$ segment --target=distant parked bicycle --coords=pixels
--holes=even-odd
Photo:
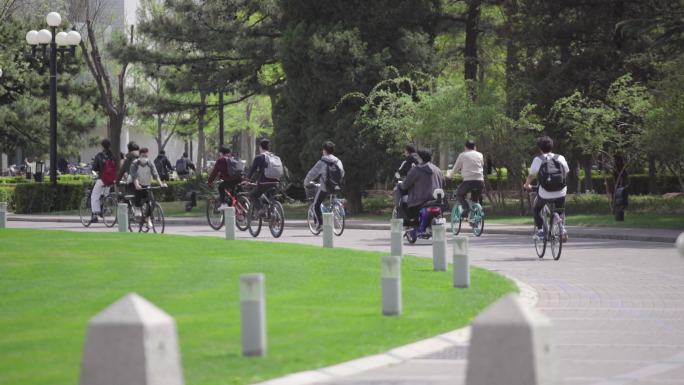
[[[210,227],[217,231],[221,229],[225,223],[224,211],[219,209],[223,203],[235,208],[236,227],[240,230],[245,232],[248,228],[248,217],[250,202],[246,191],[235,192],[225,188],[226,197],[225,202],[221,202],[218,195],[212,195],[207,199],[206,210],[207,219]],[[219,184],[223,181],[219,180],[215,182]]]
[[[106,186],[103,190],[100,199],[100,211],[104,226],[111,228],[116,224],[116,215],[118,200],[118,193],[111,191],[111,186]],[[81,222],[84,227],[89,227],[92,223],[92,212],[91,201],[92,187],[90,186],[85,189],[84,194],[79,207],[79,213]]]
[[[544,238],[541,238],[536,235],[537,231],[536,225],[533,225],[533,240],[536,253],[540,259],[544,257],[547,246],[549,243],[554,260],[560,260],[563,244],[566,240],[566,231],[564,221],[564,210],[555,207],[554,201],[546,202],[541,212],[543,223]],[[534,207],[537,196],[539,186],[533,186],[532,191],[530,194],[531,207]]]
[[[341,236],[345,227],[345,223],[346,211],[344,205],[344,200],[336,197],[340,190],[338,188],[330,194],[326,202],[321,202],[321,209],[322,213],[333,213],[333,231],[336,236]],[[308,209],[307,217],[307,221],[309,229],[313,235],[319,235],[323,228],[318,226],[318,221],[315,212],[313,201]],[[316,183],[310,184],[317,189],[320,187],[320,184]],[[309,200],[315,200],[312,196]]]
[[[268,223],[269,229],[273,237],[277,238],[281,236],[284,228],[285,216],[283,207],[279,199],[283,199],[278,187],[273,187],[257,198],[260,202],[260,209],[256,209],[255,205],[250,204],[247,217],[248,228],[249,232],[253,237],[257,237],[261,230],[262,224],[265,219]],[[252,183],[249,183],[250,186],[256,186]]]
[[[458,199],[456,192],[452,195],[455,202],[451,214],[451,230],[454,235],[458,235],[461,230],[462,222],[465,220],[471,226],[473,234],[478,237],[482,235],[484,228],[484,220],[485,214],[481,202],[481,189],[471,190],[470,195],[471,199],[466,199],[466,201],[469,206],[468,218],[462,218],[463,209]],[[470,200],[474,197],[474,201]]]

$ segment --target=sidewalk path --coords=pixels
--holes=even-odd
[[[529,236],[494,234],[490,232],[479,238],[470,237],[471,258],[474,264],[515,278],[532,286],[539,294],[538,308],[552,319],[554,345],[557,352],[559,373],[565,385],[684,385],[684,259],[678,256],[672,244],[603,239],[584,239],[574,236],[563,250],[563,257],[558,261],[537,259]],[[467,346],[448,348],[442,351],[389,366],[334,380],[328,384],[361,385],[463,385]],[[369,250],[389,251],[389,232],[384,230],[350,230],[335,240],[335,246]],[[262,235],[259,240],[321,245],[321,238],[312,236],[305,228],[287,228],[280,239],[275,240],[268,235]],[[15,227],[57,229],[80,231],[111,231],[100,224],[87,229],[76,223],[44,223],[13,221],[8,226]],[[212,231],[206,226],[179,226],[167,226],[167,231],[174,234],[223,236],[223,232]],[[422,257],[431,256],[431,243],[420,240],[416,246],[405,245],[405,253]],[[252,239],[247,233],[239,232],[239,239]]]
[[[586,227],[567,226],[568,232],[571,238],[601,239],[624,240],[652,242],[674,243],[677,237],[683,230],[647,228]],[[8,214],[8,221],[69,223],[80,223],[79,216],[43,215],[22,215]],[[484,234],[499,234],[529,236],[532,232],[532,225],[513,225],[491,224],[485,223]],[[373,230],[391,230],[388,222],[352,219],[346,221],[346,229]],[[208,226],[205,217],[169,217],[165,219],[167,225],[194,226]],[[286,227],[293,227],[297,228],[308,227],[305,220],[290,220],[286,222]]]

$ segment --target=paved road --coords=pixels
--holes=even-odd
[[[684,259],[678,256],[672,244],[608,240],[570,239],[560,261],[536,259],[529,237],[510,235],[488,235],[481,238],[471,238],[471,252],[474,264],[509,275],[531,285],[540,293],[537,308],[553,319],[553,336],[559,362],[559,372],[565,384],[610,385],[632,385],[643,384],[684,385]],[[375,385],[421,385],[462,384],[465,371],[465,349],[452,348],[429,356],[335,381],[336,384]],[[389,249],[389,233],[381,230],[347,230],[341,238],[335,238],[336,246],[385,251]],[[321,239],[310,235],[305,229],[287,228],[280,241],[307,244],[321,244]],[[168,226],[167,232],[177,234],[222,236],[223,232],[215,232],[203,226]],[[61,228],[71,230],[84,230],[81,226],[71,223],[45,223],[11,222],[11,227],[46,228]],[[431,247],[428,242],[414,246],[405,246],[405,253],[425,257],[430,256]],[[105,231],[101,224],[89,231]],[[265,233],[259,239],[272,240],[269,233]],[[249,238],[247,233],[239,233],[240,238]]]

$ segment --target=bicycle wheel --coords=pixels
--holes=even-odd
[[[454,235],[458,235],[460,233],[461,227],[461,208],[460,204],[456,203],[453,208],[451,214],[451,230],[453,234]]]
[[[470,222],[472,229],[474,235],[478,237],[482,235],[484,228],[484,212],[482,206],[478,203],[474,203],[470,215]]]
[[[79,213],[81,222],[84,227],[89,227],[91,223],[92,219],[92,211],[90,207],[90,203],[87,195],[81,201],[79,208]]]
[[[116,225],[117,221],[117,209],[118,201],[115,195],[109,195],[104,198],[102,205],[102,213],[103,221],[106,227],[110,228]]]
[[[248,228],[249,232],[253,237],[257,237],[261,230],[262,224],[262,220],[261,216],[256,211],[255,207],[252,204],[248,212]]]
[[[546,237],[545,236],[542,240],[536,236],[537,229],[535,225],[533,225],[533,237],[535,249],[537,254],[540,259],[543,258],[545,253],[547,241]]]
[[[249,198],[243,195],[239,195],[237,199],[235,210],[236,222],[236,227],[241,231],[246,231],[248,228],[248,216],[250,204]]]
[[[279,238],[282,234],[284,228],[285,218],[284,211],[281,203],[275,200],[270,207],[269,228],[271,233],[274,238]]]
[[[321,233],[321,229],[318,228],[318,223],[313,206],[313,204],[309,206],[309,207],[307,215],[307,223],[310,231],[313,235],[317,235]]]
[[[163,234],[165,229],[165,219],[162,207],[156,202],[154,202],[150,214],[151,223],[153,232]]]
[[[211,228],[217,231],[221,229],[224,224],[225,219],[224,216],[224,212],[221,210],[219,210],[221,203],[217,197],[212,197],[207,198],[206,207],[206,214],[207,220]]]
[[[333,219],[333,231],[336,236],[341,236],[344,231],[345,225],[345,216],[344,207],[338,202],[334,202],[332,207]]]
[[[561,255],[563,242],[562,230],[562,226],[560,216],[556,212],[551,218],[551,224],[550,228],[549,237],[552,255],[555,260],[559,260]]]
[[[135,219],[135,214],[133,210],[133,206],[132,206],[131,202],[127,202],[128,208],[128,228],[129,232],[133,232],[133,229],[132,224]]]

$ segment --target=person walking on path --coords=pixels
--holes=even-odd
[[[166,154],[164,150],[160,150],[158,155],[154,161],[155,168],[156,167],[162,181],[169,181],[169,176],[171,171],[173,171],[173,167],[168,159],[165,154]]]
[[[188,179],[191,175],[189,171],[196,172],[195,166],[189,158],[187,152],[184,152],[181,158],[176,161],[175,169],[178,175],[179,179]]]
[[[463,210],[462,217],[468,218],[470,208],[466,200],[466,196],[470,191],[472,202],[479,202],[481,194],[484,189],[484,161],[483,154],[477,151],[476,143],[472,140],[467,140],[464,145],[464,152],[460,153],[452,169],[446,174],[449,179],[459,172],[463,177],[463,182],[458,186],[457,193],[458,199]]]

